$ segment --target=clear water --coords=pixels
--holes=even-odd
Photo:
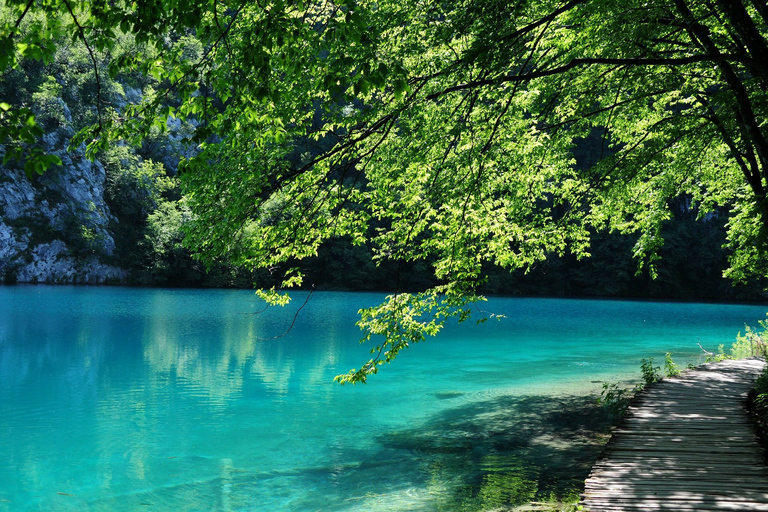
[[[732,343],[737,332],[765,317],[766,306],[501,298],[482,304],[484,310],[507,315],[503,321],[450,327],[438,338],[410,348],[365,386],[338,386],[331,379],[368,359],[368,347],[357,344],[356,310],[381,300],[378,294],[314,293],[288,334],[275,340],[291,323],[298,305],[256,313],[262,308],[251,291],[16,286],[0,288],[0,511],[233,511],[484,510],[579,485],[599,449],[604,421],[593,400],[600,383],[639,376],[639,359],[671,351],[680,365],[699,360],[699,340],[709,350]]]

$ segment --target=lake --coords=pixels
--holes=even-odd
[[[383,294],[315,293],[291,323],[306,295],[298,294],[290,306],[265,310],[252,291],[144,289],[95,287],[0,286],[0,503],[0,511],[437,511],[484,510],[577,491],[605,438],[608,416],[594,404],[602,383],[638,379],[641,358],[653,357],[661,365],[668,350],[680,366],[703,361],[699,341],[708,351],[732,344],[737,332],[765,317],[768,306],[494,297],[479,308],[506,317],[501,320],[450,326],[436,338],[410,347],[365,385],[339,386],[332,377],[368,361],[370,346],[358,344],[357,309],[379,303]]]

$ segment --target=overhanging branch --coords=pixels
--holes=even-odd
[[[636,67],[657,66],[680,66],[702,62],[716,62],[721,60],[737,62],[745,62],[745,57],[737,55],[717,54],[703,54],[686,57],[676,58],[576,58],[564,65],[558,67],[516,75],[506,75],[489,79],[472,81],[449,87],[441,91],[428,95],[425,99],[432,100],[453,92],[491,85],[499,85],[505,83],[524,82],[555,75],[562,74],[573,69],[586,66],[603,65]]]

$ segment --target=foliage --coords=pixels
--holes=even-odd
[[[613,417],[620,417],[624,415],[632,399],[642,386],[638,385],[633,388],[622,387],[620,384],[604,382],[602,388],[601,394],[598,399],[597,403],[607,410]]]
[[[754,389],[749,393],[747,404],[747,408],[750,413],[755,424],[756,430],[764,446],[768,443],[768,367],[766,367],[758,376],[755,382]]]
[[[662,379],[659,366],[653,366],[653,359],[649,357],[648,359],[642,359],[641,364],[641,372],[643,380],[647,386],[659,381]]]
[[[677,365],[673,360],[672,355],[669,351],[665,355],[664,373],[668,377],[675,377],[679,375],[681,371]]]
[[[107,176],[105,191],[105,197],[114,213],[129,222],[136,223],[148,218],[151,213],[156,210],[163,196],[174,188],[174,182],[167,176],[165,168],[162,164],[148,160],[143,160],[130,148],[124,145],[113,145],[105,151],[101,158],[105,168]]]
[[[768,405],[768,369],[764,369],[761,373],[756,380],[755,385],[755,390],[757,394],[759,401]]]
[[[32,94],[33,109],[36,113],[36,120],[47,130],[54,129],[67,123],[66,107],[61,97],[62,89],[54,77],[49,76],[47,80],[39,86],[36,92]]]
[[[181,244],[182,238],[181,227],[189,213],[183,204],[167,201],[163,201],[147,218],[147,225],[145,237],[142,242],[146,245],[146,252],[149,256],[144,270],[150,275],[149,282],[163,282],[167,280],[173,281],[170,276],[184,275],[188,270],[189,264],[188,260],[189,256]]]
[[[79,257],[86,257],[96,255],[102,245],[102,236],[91,227],[83,224],[81,218],[73,214],[65,216],[62,232],[64,241],[72,254]]]
[[[730,359],[734,359],[733,355],[726,354],[724,348],[724,344],[718,345],[718,349],[717,353],[707,353],[706,357],[705,362],[709,363],[710,362],[717,362]]]
[[[130,1],[90,2],[8,0],[2,13],[0,70],[16,70],[26,58],[50,64],[61,41],[79,41],[80,61],[90,62],[95,108],[81,116],[92,121],[72,142],[86,142],[93,157],[121,138],[139,145],[149,136],[165,133],[170,119],[186,119],[194,129],[187,139],[200,150],[182,163],[182,184],[191,214],[184,242],[210,264],[220,258],[281,274],[283,287],[302,285],[306,275],[301,262],[317,256],[324,241],[339,239],[370,248],[372,263],[428,263],[435,283],[422,293],[394,295],[379,307],[364,312],[360,324],[366,340],[377,338],[376,357],[339,381],[363,381],[403,348],[437,332],[449,316],[463,318],[486,278],[486,266],[529,271],[551,256],[586,258],[592,254],[591,239],[605,231],[634,235],[633,253],[642,269],[658,276],[666,223],[672,216],[671,206],[683,197],[704,220],[712,213],[728,213],[729,276],[738,280],[767,273],[768,229],[768,115],[768,13],[762,2],[666,0],[546,0],[534,2],[428,0],[416,4],[387,0],[225,2],[148,3],[138,12]],[[8,102],[0,127],[0,139],[17,149],[35,137],[37,122],[25,108]],[[121,106],[111,79],[121,74],[147,77],[141,98]],[[601,137],[600,151],[588,161],[573,158],[578,144],[595,132]],[[45,155],[30,155],[32,172],[45,172]]]
[[[3,166],[12,160],[24,160],[24,169],[27,175],[40,174],[52,166],[61,164],[60,158],[54,155],[45,154],[37,148],[24,148],[22,144],[34,144],[43,134],[42,128],[38,125],[33,112],[28,108],[12,109],[8,103],[0,102],[0,143],[5,144],[3,159]]]
[[[740,332],[736,340],[731,349],[731,355],[736,358],[742,358],[754,356],[764,357],[768,356],[768,344],[766,341],[766,335],[768,332],[768,321],[762,320],[758,322],[763,331],[759,332],[753,331],[749,326],[745,326],[745,332],[743,336]]]
[[[481,299],[477,297],[447,287],[417,294],[403,293],[388,296],[385,302],[378,306],[360,310],[361,318],[357,324],[367,335],[362,341],[369,341],[375,337],[383,341],[370,351],[374,356],[358,370],[352,369],[346,374],[335,377],[336,381],[342,383],[365,383],[370,375],[377,373],[380,365],[391,362],[403,348],[407,348],[410,344],[425,340],[427,336],[435,336],[443,327],[446,319],[456,317],[460,323],[471,317],[466,305]]]
[[[757,356],[765,358],[768,354],[768,350],[765,337],[768,326],[768,322],[764,320],[758,322],[763,331],[757,333],[749,326],[745,326],[745,334],[738,333],[737,339],[730,348],[726,355],[724,344],[719,344],[716,353],[706,352],[706,362],[715,362],[730,359],[738,359]]]

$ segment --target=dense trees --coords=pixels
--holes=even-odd
[[[73,2],[66,0],[6,2],[11,8],[0,33],[1,68],[13,68],[20,55],[46,60],[59,36],[82,39],[95,66],[101,55],[110,54],[112,76],[132,70],[155,77],[160,85],[135,105],[111,106],[96,74],[95,124],[78,138],[96,152],[120,137],[137,142],[175,118],[194,119],[197,153],[181,164],[186,201],[192,219],[186,241],[208,259],[226,255],[240,263],[281,273],[283,288],[302,283],[301,259],[315,255],[323,241],[342,238],[371,248],[373,261],[428,262],[438,283],[420,295],[396,294],[378,308],[362,312],[361,326],[368,337],[383,335],[370,361],[340,380],[362,381],[406,345],[438,331],[447,316],[467,317],[488,263],[507,269],[530,268],[550,255],[589,256],[592,236],[605,230],[639,234],[633,253],[654,272],[672,199],[683,198],[699,212],[728,211],[729,276],[740,279],[766,274],[768,151],[766,116],[768,93],[768,5],[762,0],[591,0],[370,2],[366,1],[142,2]],[[0,135],[10,146],[30,138],[27,112],[5,103]],[[573,148],[589,136],[601,138],[600,150],[587,165],[576,165]],[[32,158],[30,169],[41,170],[49,161]]]

